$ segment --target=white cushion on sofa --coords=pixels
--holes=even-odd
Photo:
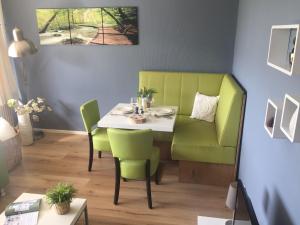
[[[215,115],[217,107],[218,102],[219,100],[219,96],[207,96],[197,92],[195,97],[194,104],[191,116],[189,117],[193,118],[206,121],[209,122],[214,122]]]

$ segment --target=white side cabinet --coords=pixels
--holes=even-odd
[[[300,102],[300,98],[290,96],[290,95],[286,94],[285,97],[284,102],[282,115],[281,119],[280,128],[282,131],[291,142],[300,142],[300,123],[299,114]]]
[[[283,133],[280,128],[280,124],[282,108],[282,104],[278,102],[275,103],[275,102],[270,99],[268,99],[265,116],[264,127],[267,132],[271,138],[283,138],[285,137]]]
[[[267,64],[272,67],[290,76],[295,75],[300,75],[300,46],[299,41],[300,43],[299,36],[299,24],[295,24],[293,25],[278,25],[272,26],[270,38],[268,57]]]

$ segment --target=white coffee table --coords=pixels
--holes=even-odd
[[[198,223],[196,224],[201,225],[226,225],[226,223],[229,219],[220,218],[212,217],[198,216]]]
[[[232,219],[219,218],[213,217],[198,216],[198,225],[232,225],[233,222]],[[252,223],[251,224],[250,220],[235,220],[235,223],[239,225],[251,225]]]
[[[174,115],[169,117],[160,117],[158,118],[154,116],[148,116],[145,114],[147,116],[147,120],[145,123],[141,124],[136,124],[130,121],[128,117],[130,115],[112,115],[112,110],[113,112],[115,108],[119,107],[123,107],[130,106],[130,104],[123,103],[119,103],[98,122],[98,127],[107,128],[111,128],[128,129],[137,130],[150,129],[154,131],[167,132],[173,132],[177,112],[178,108],[177,106],[170,106],[154,107],[150,109],[150,114],[152,109],[153,112],[156,108],[172,108],[174,111]]]
[[[86,199],[76,198],[74,198],[71,204],[71,207],[70,212],[65,215],[58,215],[56,212],[54,207],[50,208],[50,207],[46,202],[45,197],[44,195],[27,193],[23,193],[14,201],[16,202],[20,202],[30,200],[38,199],[42,199],[39,215],[38,220],[38,225],[72,225],[76,224],[82,213],[84,213],[85,220],[85,225],[88,225],[87,200]],[[5,215],[3,211],[0,217],[0,225],[4,224],[5,220]]]

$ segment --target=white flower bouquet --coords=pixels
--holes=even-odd
[[[17,115],[21,115],[35,113],[40,113],[46,110],[48,111],[52,111],[52,108],[48,105],[47,104],[45,99],[40,97],[35,98],[37,99],[32,99],[27,102],[26,104],[21,104],[23,103],[15,99],[10,99],[7,101],[7,105],[11,108],[13,108],[17,114]],[[37,115],[33,115],[33,119],[35,117],[37,117]]]

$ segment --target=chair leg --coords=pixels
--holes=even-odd
[[[115,157],[114,159],[115,163],[115,189],[114,200],[114,204],[117,205],[118,203],[119,196],[120,184],[120,177],[121,179],[120,172],[121,174],[120,167],[120,163],[119,159]]]
[[[159,163],[157,170],[155,174],[155,184],[158,185],[159,185],[159,184],[161,180],[161,163]]]
[[[98,158],[101,158],[102,153],[101,155],[101,153],[103,152],[99,151],[98,152]]]
[[[93,146],[93,142],[91,133],[88,134],[89,140],[89,158],[88,171],[90,172],[92,170],[93,158],[94,151]]]
[[[147,160],[146,163],[146,184],[147,192],[148,206],[151,210],[152,208],[152,204],[151,189],[151,183],[150,168],[150,160]]]

